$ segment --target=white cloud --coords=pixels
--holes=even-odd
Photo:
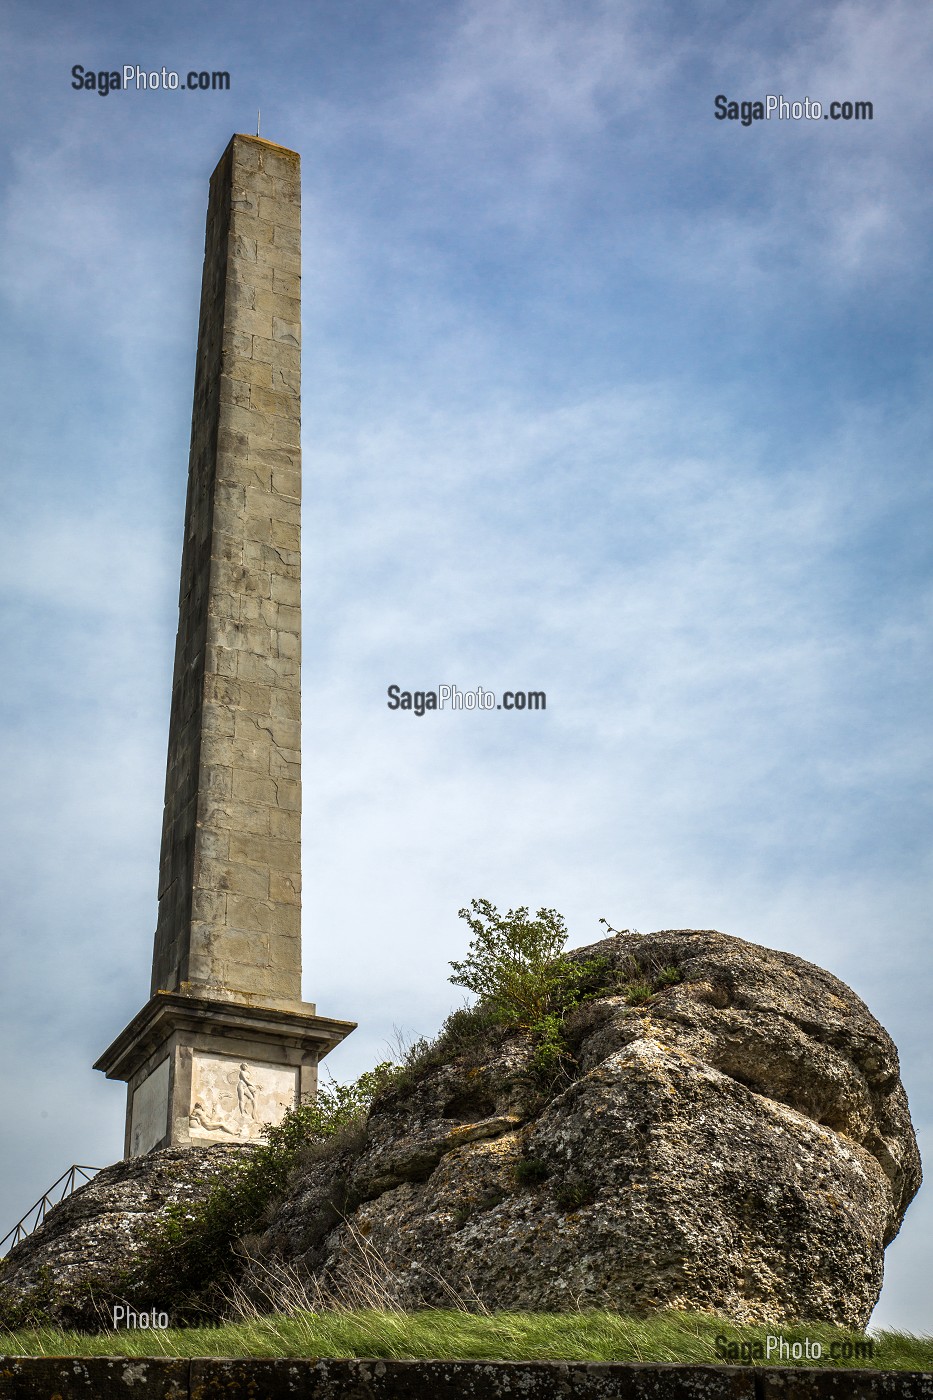
[[[784,398],[780,373],[746,373],[745,346],[764,354],[803,305],[824,331],[854,292],[860,313],[888,309],[885,277],[916,289],[929,198],[915,174],[927,115],[928,19],[912,5],[799,7],[778,67],[762,38],[778,11],[768,6],[721,32],[673,34],[655,7],[470,0],[419,31],[423,68],[396,59],[375,94],[359,84],[314,95],[314,63],[332,62],[325,45],[279,93],[305,157],[305,944],[306,990],[325,1013],[361,1019],[334,1068],[355,1073],[382,1055],[393,1025],[429,1034],[460,994],[445,978],[465,939],[455,911],[473,896],[561,908],[580,943],[599,936],[598,917],[639,927],[711,925],[813,958],[853,984],[896,1035],[918,1115],[925,1117],[927,869],[921,779],[928,770],[928,575],[905,552],[922,509],[928,421],[878,394],[879,408],[833,400],[846,429]],[[6,1061],[53,1120],[25,1123],[3,1197],[9,1218],[73,1158],[117,1153],[123,1090],[98,1081],[89,1064],[146,996],[152,932],[205,176],[228,134],[201,112],[187,129],[139,103],[114,122],[98,99],[67,127],[46,118],[14,144],[2,215],[8,269],[0,282],[20,338],[7,346],[16,452],[0,581],[9,608],[4,775]],[[747,88],[876,100],[872,129],[723,133],[698,85],[715,67]],[[388,682],[547,689],[545,715],[396,716],[384,708]],[[688,295],[700,290],[745,337],[723,351],[729,382],[703,384],[708,349]],[[693,363],[692,377],[666,378],[640,362],[654,335]],[[255,17],[242,6],[235,33],[245,53]]]

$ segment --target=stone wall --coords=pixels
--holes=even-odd
[[[45,1357],[32,1359],[0,1358],[0,1400],[114,1400],[127,1395],[136,1400],[285,1400],[453,1400],[637,1400],[890,1400],[933,1400],[933,1376],[924,1374],[841,1371],[715,1368],[702,1366],[605,1365],[553,1362],[518,1363],[473,1361],[273,1360],[66,1358]]]

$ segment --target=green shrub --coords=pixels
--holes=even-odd
[[[642,1005],[649,1001],[654,995],[668,987],[680,983],[682,979],[680,969],[672,965],[667,965],[661,968],[651,967],[642,968],[632,960],[627,974],[623,974],[622,992],[628,1005]]]
[[[450,962],[455,974],[448,979],[454,984],[465,987],[497,1011],[502,1020],[528,1030],[538,1025],[548,1010],[567,973],[566,960],[560,956],[567,938],[567,930],[562,916],[553,910],[542,908],[532,920],[527,907],[510,910],[503,918],[487,899],[473,899],[470,909],[460,909],[459,916],[467,922],[473,936],[464,962]]]
[[[568,1212],[578,1210],[594,1201],[596,1193],[592,1183],[572,1172],[556,1186],[554,1193],[556,1203],[560,1209]]]
[[[653,979],[652,984],[653,990],[657,991],[669,986],[679,984],[683,978],[680,969],[672,965],[666,965]]]
[[[301,1154],[310,1143],[320,1143],[346,1132],[363,1120],[375,1095],[396,1073],[391,1065],[383,1062],[348,1086],[331,1081],[320,1083],[316,1099],[286,1112],[280,1124],[266,1129],[264,1141],[248,1149],[227,1175],[214,1185],[204,1200],[194,1205],[172,1207],[149,1231],[144,1243],[142,1276],[123,1280],[135,1297],[173,1298],[188,1300],[192,1316],[214,1312],[218,1292],[235,1264],[234,1241],[263,1227],[270,1205],[285,1194]]]
[[[532,1071],[538,1079],[546,1081],[558,1074],[569,1054],[564,1029],[564,1014],[569,1007],[566,1003],[559,1012],[547,1012],[532,1029],[535,1036],[535,1047],[532,1058]]]
[[[564,1032],[565,1017],[582,1000],[597,993],[608,965],[604,958],[580,961],[562,954],[568,931],[560,913],[541,907],[533,920],[524,906],[501,915],[487,899],[473,899],[470,908],[458,911],[473,933],[466,958],[461,962],[451,961],[454,974],[448,980],[473,992],[480,998],[478,1005],[463,1014],[531,1033],[535,1046],[531,1069],[538,1080],[551,1084],[561,1072],[570,1058]]]
[[[537,1186],[543,1183],[550,1175],[550,1169],[546,1163],[540,1159],[532,1157],[522,1157],[514,1166],[514,1175],[518,1184],[525,1186]]]

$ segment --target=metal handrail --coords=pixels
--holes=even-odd
[[[11,1249],[34,1231],[44,1220],[48,1210],[70,1196],[74,1191],[88,1182],[101,1168],[74,1164],[61,1175],[0,1241],[0,1258],[6,1253],[4,1247],[12,1237]],[[62,1190],[57,1199],[53,1199],[52,1194],[61,1184]],[[78,1179],[79,1172],[84,1180]]]

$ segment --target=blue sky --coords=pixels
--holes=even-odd
[[[301,152],[303,165],[304,727],[305,995],[361,1025],[330,1063],[340,1078],[368,1068],[394,1036],[430,1035],[459,996],[445,976],[466,942],[456,911],[472,897],[561,909],[578,945],[598,938],[600,915],[620,928],[714,927],[821,962],[859,992],[896,1038],[922,1148],[930,1139],[930,377],[930,10],[921,4],[765,3],[754,7],[496,0],[244,4],[8,4],[1,19],[4,147],[0,188],[3,425],[1,929],[2,1056],[14,1094],[0,1155],[0,1226],[6,1228],[71,1161],[105,1164],[121,1152],[124,1093],[90,1066],[148,995],[207,180],[232,132],[256,130]],[[930,1211],[922,1191],[892,1249],[876,1322],[930,1332]],[[547,713],[404,716],[385,709],[387,684],[547,690]],[[84,68],[229,69],[230,93],[75,93],[69,72]],[[873,101],[874,121],[717,122],[716,96]]]

